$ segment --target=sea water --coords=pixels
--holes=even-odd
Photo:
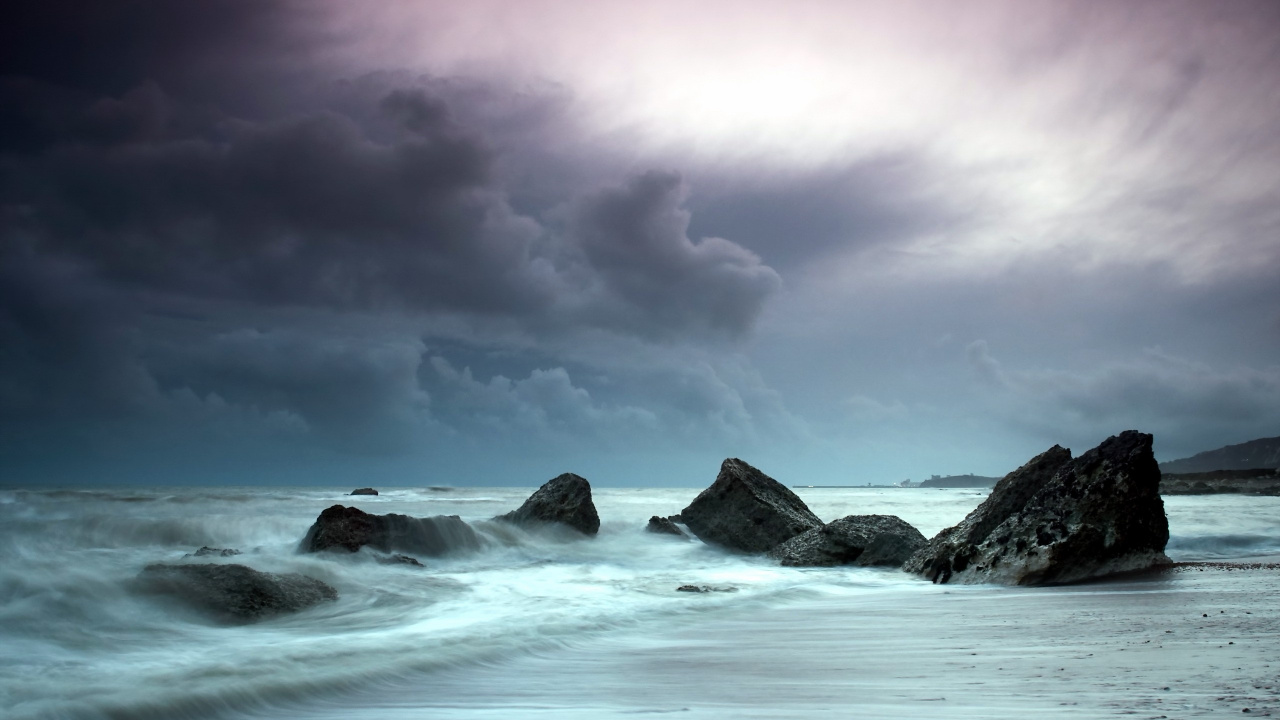
[[[745,617],[785,618],[796,609],[831,601],[884,617],[945,591],[893,570],[784,568],[765,558],[736,555],[693,541],[644,532],[648,517],[678,513],[697,493],[696,489],[594,489],[602,525],[595,539],[564,531],[519,529],[489,519],[520,505],[533,488],[389,488],[377,496],[348,496],[333,488],[115,488],[105,489],[0,490],[0,715],[9,718],[122,718],[329,717],[394,717],[398,706],[409,717],[533,717],[536,708],[512,709],[452,700],[449,711],[415,712],[425,700],[406,688],[459,689],[463,678],[487,677],[490,686],[543,677],[527,670],[582,656],[582,648],[642,654],[646,642]],[[322,580],[339,590],[338,601],[247,625],[225,625],[137,590],[133,579],[147,563],[197,561],[184,556],[203,546],[238,549],[243,554],[215,562],[238,562],[266,572],[297,572]],[[425,568],[381,563],[371,554],[300,554],[297,545],[321,510],[339,502],[379,514],[459,515],[484,538],[482,550],[424,559]],[[1280,554],[1280,498],[1221,495],[1165,498],[1171,531],[1169,554],[1176,560],[1248,558]],[[824,521],[852,514],[897,514],[928,537],[961,519],[985,497],[983,489],[799,488],[795,490]],[[809,622],[780,633],[801,643],[786,650],[799,660],[825,636]],[[686,667],[679,676],[715,682],[719,669]],[[722,590],[698,594],[675,592],[686,583]],[[528,687],[522,697],[539,697],[548,687]],[[875,662],[854,652],[849,664]],[[571,700],[547,712],[563,716]],[[608,714],[595,705],[585,716]],[[781,716],[778,706],[761,716]]]

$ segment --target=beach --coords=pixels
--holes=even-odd
[[[697,491],[690,489],[598,489],[601,534],[593,540],[523,532],[502,537],[485,519],[519,504],[529,488],[391,489],[378,498],[349,498],[336,489],[207,489],[5,492],[1,501],[5,566],[0,572],[0,706],[13,718],[589,718],[635,716],[801,718],[824,712],[847,717],[1198,717],[1276,714],[1280,658],[1280,569],[1256,564],[1280,556],[1279,499],[1220,496],[1167,498],[1173,560],[1192,564],[1155,574],[1063,587],[938,586],[895,571],[866,568],[784,568],[765,558],[727,554],[699,543],[644,533],[648,515],[679,510]],[[231,559],[263,570],[300,572],[336,586],[340,599],[299,613],[236,627],[215,623],[130,591],[132,579],[148,561],[177,561],[201,545],[238,547],[244,553]],[[366,556],[298,555],[297,544],[318,511],[336,502],[417,515],[459,514],[492,540],[483,551],[454,558],[425,559],[426,569],[382,565]],[[984,496],[980,490],[796,489],[819,516],[829,519],[857,511],[898,514],[930,535],[965,516]],[[684,584],[708,585],[725,592],[676,592]]]

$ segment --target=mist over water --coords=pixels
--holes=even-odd
[[[785,612],[797,603],[834,598],[850,603],[887,603],[878,611],[887,613],[903,597],[940,592],[937,588],[895,571],[860,568],[810,569],[780,567],[766,558],[729,554],[703,544],[644,532],[648,516],[675,514],[696,495],[697,489],[595,489],[602,529],[594,540],[560,530],[530,531],[487,520],[520,505],[533,488],[386,489],[381,496],[348,497],[343,489],[208,488],[0,491],[0,704],[7,718],[303,717],[328,701],[387,687],[570,648],[645,637],[753,611]],[[241,626],[225,625],[138,590],[133,578],[150,562],[238,562],[266,572],[299,572],[335,586],[340,598],[302,612]],[[459,515],[481,534],[482,548],[422,560],[427,568],[382,564],[371,554],[298,554],[297,545],[321,510],[336,503],[415,516]],[[1280,554],[1280,499],[1222,495],[1165,498],[1172,534],[1168,551],[1175,560],[1238,558]],[[961,519],[981,501],[986,491],[858,488],[800,489],[796,490],[824,521],[856,513],[896,514],[930,536]],[[183,558],[203,546],[240,549],[243,554],[229,559]],[[687,583],[733,590],[693,595],[674,590]]]

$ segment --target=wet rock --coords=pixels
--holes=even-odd
[[[679,528],[671,518],[665,518],[658,516],[653,516],[649,519],[646,530],[652,533],[674,535],[683,538],[689,537]]]
[[[1120,572],[1144,569],[1170,563],[1163,551],[1168,539],[1168,525],[1159,491],[1160,473],[1151,451],[1152,435],[1128,431],[1112,437],[1073,461],[1066,449],[1055,446],[1001,480],[988,498],[959,525],[942,531],[903,565],[905,570],[937,582],[993,582],[1020,586],[1074,582]]]
[[[382,564],[395,565],[407,565],[420,568],[425,567],[420,561],[413,557],[402,554],[395,554],[391,555],[377,557],[378,562]]]
[[[528,525],[560,523],[588,535],[596,535],[600,524],[599,517],[592,499],[590,484],[586,479],[572,473],[565,473],[549,481],[532,494],[518,510],[493,518],[517,524]]]
[[[211,556],[218,557],[228,557],[242,554],[238,549],[224,548],[216,548],[204,546],[193,553],[188,554],[184,557],[207,557]]]
[[[738,588],[730,587],[720,587],[701,585],[702,586],[689,584],[681,586],[675,589],[678,592],[700,593],[721,592],[736,592]]]
[[[749,553],[764,553],[795,536],[822,525],[821,520],[811,512],[800,498],[780,483],[739,459],[729,458],[724,461],[715,482],[701,493],[679,514],[684,523],[694,535],[706,542]]]
[[[136,579],[144,592],[173,598],[214,617],[226,621],[245,622],[283,613],[294,612],[337,598],[336,590],[322,581],[295,573],[279,574],[261,572],[240,564],[153,564],[145,567]]]
[[[771,550],[768,555],[781,561],[783,566],[824,566],[847,565],[899,567],[914,553],[926,545],[928,541],[918,530],[896,516],[880,515],[850,515],[794,537]]]
[[[349,493],[351,495],[365,495],[376,496],[380,494],[376,489],[368,487],[363,488],[359,488],[354,490]]]
[[[480,539],[473,529],[457,516],[438,516],[423,518],[415,518],[399,514],[373,515],[352,507],[335,505],[324,510],[310,528],[301,543],[300,552],[339,550],[355,552],[365,545],[385,553],[398,551],[430,556],[441,556],[452,552],[480,549]]]

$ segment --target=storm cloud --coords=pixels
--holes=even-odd
[[[1270,3],[1145,3],[1083,12],[1071,3],[912,3],[899,9],[817,1],[787,15],[777,4],[744,2],[731,13],[664,2],[603,4],[387,3],[358,11],[341,2],[58,2],[4,11],[0,49],[0,462],[15,482],[166,479],[215,482],[252,473],[263,482],[337,481],[361,471],[393,481],[533,482],[547,472],[632,469],[605,482],[681,482],[727,455],[745,455],[824,483],[888,481],[934,472],[1001,473],[1054,441],[1088,445],[1129,426],[1155,432],[1162,459],[1276,433],[1276,358],[1280,352],[1278,110],[1277,13]]]

